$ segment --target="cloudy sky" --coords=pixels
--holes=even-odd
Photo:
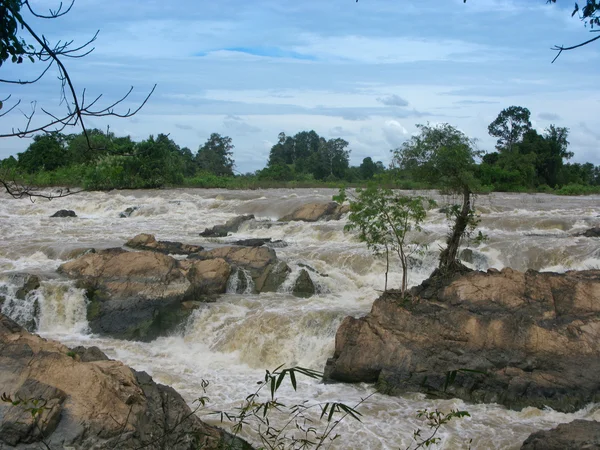
[[[157,89],[143,110],[130,119],[90,119],[87,124],[140,140],[151,134],[167,133],[180,145],[196,150],[213,131],[233,137],[237,170],[245,172],[263,168],[279,132],[290,134],[311,129],[328,138],[341,137],[351,142],[351,163],[358,164],[367,156],[389,163],[390,149],[397,147],[415,131],[415,124],[449,122],[479,141],[479,148],[493,152],[495,140],[487,135],[487,126],[505,106],[518,105],[531,109],[533,125],[541,131],[552,123],[570,128],[570,141],[575,161],[600,164],[600,128],[598,74],[600,67],[600,43],[562,54],[553,65],[553,44],[574,44],[591,37],[580,21],[570,17],[573,1],[559,0],[557,5],[547,5],[545,0],[445,0],[279,0],[176,0],[77,0],[71,12],[60,20],[30,20],[52,43],[58,39],[82,43],[100,29],[94,52],[83,59],[65,61],[78,91],[85,89],[87,99],[102,93],[106,105],[134,86],[135,90],[124,108],[137,104],[156,82]],[[27,113],[31,100],[58,114],[60,85],[51,73],[40,84],[21,87],[0,85],[0,97],[22,98],[21,109]],[[40,65],[26,64],[1,66],[0,78],[26,78]],[[22,151],[29,145],[25,139],[0,140],[0,158]],[[24,125],[23,116],[16,111],[0,119],[0,133]],[[55,8],[59,0],[32,1],[43,9]]]

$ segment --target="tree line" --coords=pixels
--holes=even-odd
[[[418,125],[419,132],[399,148],[392,150],[392,163],[387,167],[367,156],[358,166],[351,166],[349,142],[341,138],[326,139],[313,131],[301,131],[292,136],[282,132],[271,149],[266,166],[254,173],[243,175],[235,172],[234,146],[231,138],[214,132],[195,152],[186,147],[181,147],[164,133],[136,142],[129,137],[119,137],[108,130],[87,130],[87,134],[65,134],[58,132],[36,135],[27,150],[0,162],[0,170],[14,179],[27,180],[35,184],[78,185],[88,189],[147,188],[188,185],[227,187],[223,180],[244,179],[257,182],[360,183],[379,177],[388,185],[409,188],[439,187],[449,175],[446,167],[433,177],[424,176],[418,158],[403,160],[397,157],[405,146],[416,139],[433,139],[432,145],[447,145],[446,140],[457,136],[455,128],[447,124],[436,126]],[[569,149],[568,129],[552,124],[541,133],[532,127],[529,109],[522,107],[512,106],[503,110],[488,127],[489,134],[497,139],[495,152],[476,151],[472,173],[479,191],[543,191],[562,190],[566,193],[583,193],[597,191],[600,187],[600,166],[568,162],[574,155]]]

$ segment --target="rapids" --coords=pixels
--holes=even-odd
[[[313,223],[295,222],[284,224],[274,221],[304,203],[330,200],[335,191],[322,189],[232,191],[197,189],[176,189],[172,190],[93,192],[47,201],[15,200],[0,196],[0,293],[5,299],[1,310],[21,323],[31,321],[35,309],[39,308],[38,333],[70,345],[97,345],[110,356],[151,374],[156,381],[173,386],[190,404],[201,395],[201,380],[209,380],[209,406],[199,412],[204,420],[219,424],[209,409],[232,410],[255,388],[267,368],[298,365],[321,371],[333,351],[335,332],[343,317],[365,315],[384,284],[384,260],[375,257],[350,233],[344,232],[345,220]],[[56,275],[55,269],[80,249],[117,247],[138,233],[152,233],[159,239],[206,245],[229,240],[199,238],[200,231],[242,214],[254,214],[258,220],[245,223],[234,239],[271,237],[284,240],[289,246],[275,249],[279,257],[289,263],[293,273],[277,294],[228,294],[196,311],[180,333],[148,343],[122,341],[95,336],[87,331],[84,293]],[[478,197],[475,204],[481,216],[480,228],[489,240],[472,248],[471,266],[481,270],[509,266],[522,271],[528,269],[560,271],[600,267],[600,251],[597,240],[575,235],[600,223],[600,196],[562,197],[540,194],[492,194]],[[579,418],[600,420],[600,405],[592,405],[572,415],[530,408],[517,412],[495,405],[471,405],[458,400],[432,401],[419,394],[393,397],[374,394],[359,407],[363,421],[344,420],[336,430],[341,436],[330,448],[342,449],[403,449],[411,444],[414,429],[427,427],[415,414],[420,408],[467,409],[472,417],[454,421],[439,431],[443,448],[466,448],[465,442],[470,438],[474,449],[518,449],[530,432]],[[341,401],[351,406],[374,391],[370,385],[323,384],[312,379],[300,379],[296,393],[286,384],[279,397],[285,403]],[[436,210],[431,211],[421,233],[414,238],[429,245],[410,271],[411,286],[426,278],[436,265],[438,251],[448,230],[445,215]],[[306,263],[320,274],[310,273],[321,293],[306,300],[293,297],[290,293],[293,280],[302,267]],[[17,273],[42,274],[44,282],[23,301],[15,298]],[[73,209],[79,217],[60,219],[48,217],[58,209]],[[393,265],[389,285],[399,285],[400,269]],[[130,207],[138,207],[129,218],[119,218],[119,213]],[[439,207],[449,200],[435,195]],[[246,430],[243,436],[253,441],[252,431]],[[230,283],[230,291],[235,293],[235,283]]]

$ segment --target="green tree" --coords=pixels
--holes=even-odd
[[[440,270],[451,271],[457,267],[457,254],[461,239],[468,231],[476,225],[474,213],[471,204],[472,195],[480,184],[475,175],[477,168],[475,160],[483,153],[475,149],[475,142],[453,126],[446,124],[434,125],[417,125],[420,133],[412,137],[399,148],[393,151],[393,164],[402,170],[409,170],[418,178],[438,186],[443,193],[458,195],[462,197],[462,204],[453,206],[449,211],[454,221],[447,239],[447,245],[440,255]]]
[[[66,156],[67,140],[66,136],[61,133],[53,133],[43,135],[36,135],[26,151],[18,154],[18,161],[19,167],[29,173],[33,173],[41,171],[51,171],[69,164]]]
[[[502,110],[497,117],[488,127],[488,131],[490,135],[498,139],[496,147],[500,152],[506,151],[511,152],[515,150],[515,145],[521,141],[526,132],[531,129],[530,112],[527,108],[516,106],[512,106]]]
[[[360,175],[363,180],[367,180],[372,179],[376,175],[383,172],[385,169],[381,161],[373,162],[372,157],[365,157],[359,167]]]
[[[401,289],[402,297],[406,293],[408,282],[408,271],[410,263],[410,256],[420,249],[420,245],[415,242],[408,242],[408,234],[412,231],[421,231],[420,225],[424,220],[428,210],[436,203],[432,200],[418,196],[412,197],[403,195],[396,191],[371,185],[366,189],[356,189],[356,195],[348,194],[341,188],[339,195],[333,198],[338,202],[342,202],[348,199],[350,203],[349,223],[345,226],[345,230],[358,230],[358,239],[363,242],[377,255],[384,251],[386,257],[385,288],[387,292],[389,267],[389,254],[391,250],[396,253],[400,261],[402,272]]]
[[[200,147],[196,155],[196,160],[199,170],[209,172],[218,176],[233,176],[233,171],[234,161],[232,157],[234,146],[230,137],[222,136],[217,133],[212,133],[206,143]]]

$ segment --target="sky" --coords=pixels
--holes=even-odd
[[[142,110],[132,118],[89,118],[85,124],[139,140],[161,133],[168,134],[178,144],[196,152],[213,131],[233,138],[236,170],[243,174],[265,167],[271,147],[281,131],[289,135],[312,129],[325,138],[345,138],[350,144],[352,165],[359,165],[366,156],[389,164],[391,151],[416,132],[416,123],[450,123],[477,141],[480,150],[494,151],[495,139],[488,135],[487,127],[503,108],[515,105],[529,108],[533,126],[541,132],[551,124],[568,127],[573,161],[600,164],[600,91],[597,84],[600,65],[600,42],[562,54],[554,64],[553,44],[572,45],[592,37],[577,17],[571,18],[573,2],[562,0],[551,6],[544,0],[454,0],[292,0],[178,0],[76,0],[72,10],[62,18],[50,20],[30,18],[30,24],[51,42],[73,40],[75,45],[83,43],[100,29],[93,52],[84,58],[64,61],[78,92],[90,99],[103,94],[97,105],[108,105],[134,87],[132,95],[115,110],[120,113],[137,106],[156,83],[156,90]],[[56,74],[49,72],[41,82],[24,86],[0,84],[0,99],[13,95],[4,105],[4,112],[16,98],[22,100],[19,108],[0,118],[0,134],[25,125],[24,115],[33,102],[55,114],[64,111]],[[0,78],[26,79],[40,69],[40,63],[5,64],[0,69]],[[25,150],[31,141],[20,139],[1,139],[0,159]],[[32,1],[42,11],[58,7],[58,0]]]

